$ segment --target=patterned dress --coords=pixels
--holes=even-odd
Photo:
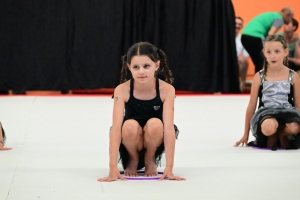
[[[249,143],[250,146],[267,147],[267,143],[268,137],[264,135],[261,131],[261,125],[264,120],[270,118],[274,118],[278,121],[279,125],[277,132],[277,139],[273,145],[272,150],[276,150],[278,145],[280,148],[279,136],[282,130],[286,123],[297,122],[300,126],[300,111],[294,107],[294,94],[293,79],[294,71],[290,70],[288,79],[283,81],[264,81],[264,75],[263,70],[260,71],[261,85],[259,91],[259,104],[258,109],[252,117],[250,123],[250,128],[253,135],[256,139],[255,141]],[[298,149],[300,145],[300,139],[299,134],[295,135],[288,135],[288,139],[291,149]]]

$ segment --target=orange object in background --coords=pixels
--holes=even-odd
[[[291,7],[294,11],[295,14],[294,17],[299,23],[300,21],[300,6],[299,1],[295,0],[274,0],[270,1],[266,0],[253,0],[249,1],[239,0],[232,0],[235,12],[235,15],[238,16],[242,17],[244,21],[244,26],[253,18],[257,15],[262,13],[265,12],[274,12],[278,11],[278,12],[284,7]],[[251,58],[249,58],[249,65],[247,75],[247,80],[252,80],[255,72],[255,68],[253,63],[252,62]],[[298,28],[297,32],[300,36],[300,28]],[[279,31],[283,31],[283,27]]]

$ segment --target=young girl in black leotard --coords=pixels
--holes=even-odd
[[[178,130],[174,123],[174,110],[175,90],[172,85],[173,79],[172,74],[167,65],[165,53],[151,44],[146,42],[141,42],[134,45],[129,49],[127,54],[123,56],[123,65],[121,73],[121,84],[115,89],[114,96],[113,121],[110,134],[110,146],[109,150],[110,156],[110,163],[109,161],[110,171],[108,177],[97,179],[100,181],[113,181],[119,178],[124,180],[117,167],[117,159],[119,154],[127,176],[137,176],[137,170],[145,167],[145,176],[157,176],[157,162],[161,159],[161,155],[165,150],[166,156],[166,166],[163,174],[160,180],[166,178],[176,180],[184,180],[184,178],[173,175],[175,141],[178,134]],[[156,77],[159,73],[165,75],[165,82]],[[130,80],[126,79],[131,76]]]

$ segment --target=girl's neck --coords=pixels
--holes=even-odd
[[[153,90],[154,87],[155,89],[156,83],[156,78],[152,78],[154,79],[149,81],[150,82],[144,83],[139,83],[136,81],[134,81],[134,89],[139,91],[142,92],[147,92]]]
[[[283,69],[284,71],[285,66],[283,65],[279,65],[281,66],[268,66],[268,69],[267,69],[269,72],[278,73],[282,71]]]

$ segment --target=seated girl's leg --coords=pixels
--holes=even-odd
[[[300,131],[300,127],[298,123],[294,122],[290,123],[285,124],[285,126],[284,131],[285,135],[295,135],[299,133]]]
[[[122,128],[122,143],[125,147],[129,155],[129,161],[127,165],[124,170],[124,174],[128,176],[137,176],[137,170],[139,159],[139,153],[143,148],[143,140],[142,129],[139,124],[136,120],[126,120],[123,125]]]
[[[264,135],[268,137],[267,146],[267,147],[271,148],[275,142],[276,141],[276,137],[275,133],[276,133],[278,127],[278,123],[276,119],[274,118],[268,118],[264,120],[261,125],[261,130]]]
[[[267,118],[269,119],[265,119],[262,123],[261,126],[261,130],[264,135],[269,137],[270,136],[276,133],[278,127],[278,123],[276,119],[274,118]]]
[[[290,147],[289,142],[286,136],[289,135],[295,135],[299,133],[300,131],[300,127],[298,123],[294,122],[290,123],[286,123],[282,133],[280,137],[280,142],[281,140],[282,147],[286,148]]]
[[[157,168],[155,160],[155,153],[158,147],[162,144],[163,140],[163,124],[161,120],[157,118],[152,118],[147,121],[147,122],[143,130],[144,130],[144,146],[146,150],[145,155],[145,160],[144,158],[145,164],[145,176],[153,176],[157,175]]]

